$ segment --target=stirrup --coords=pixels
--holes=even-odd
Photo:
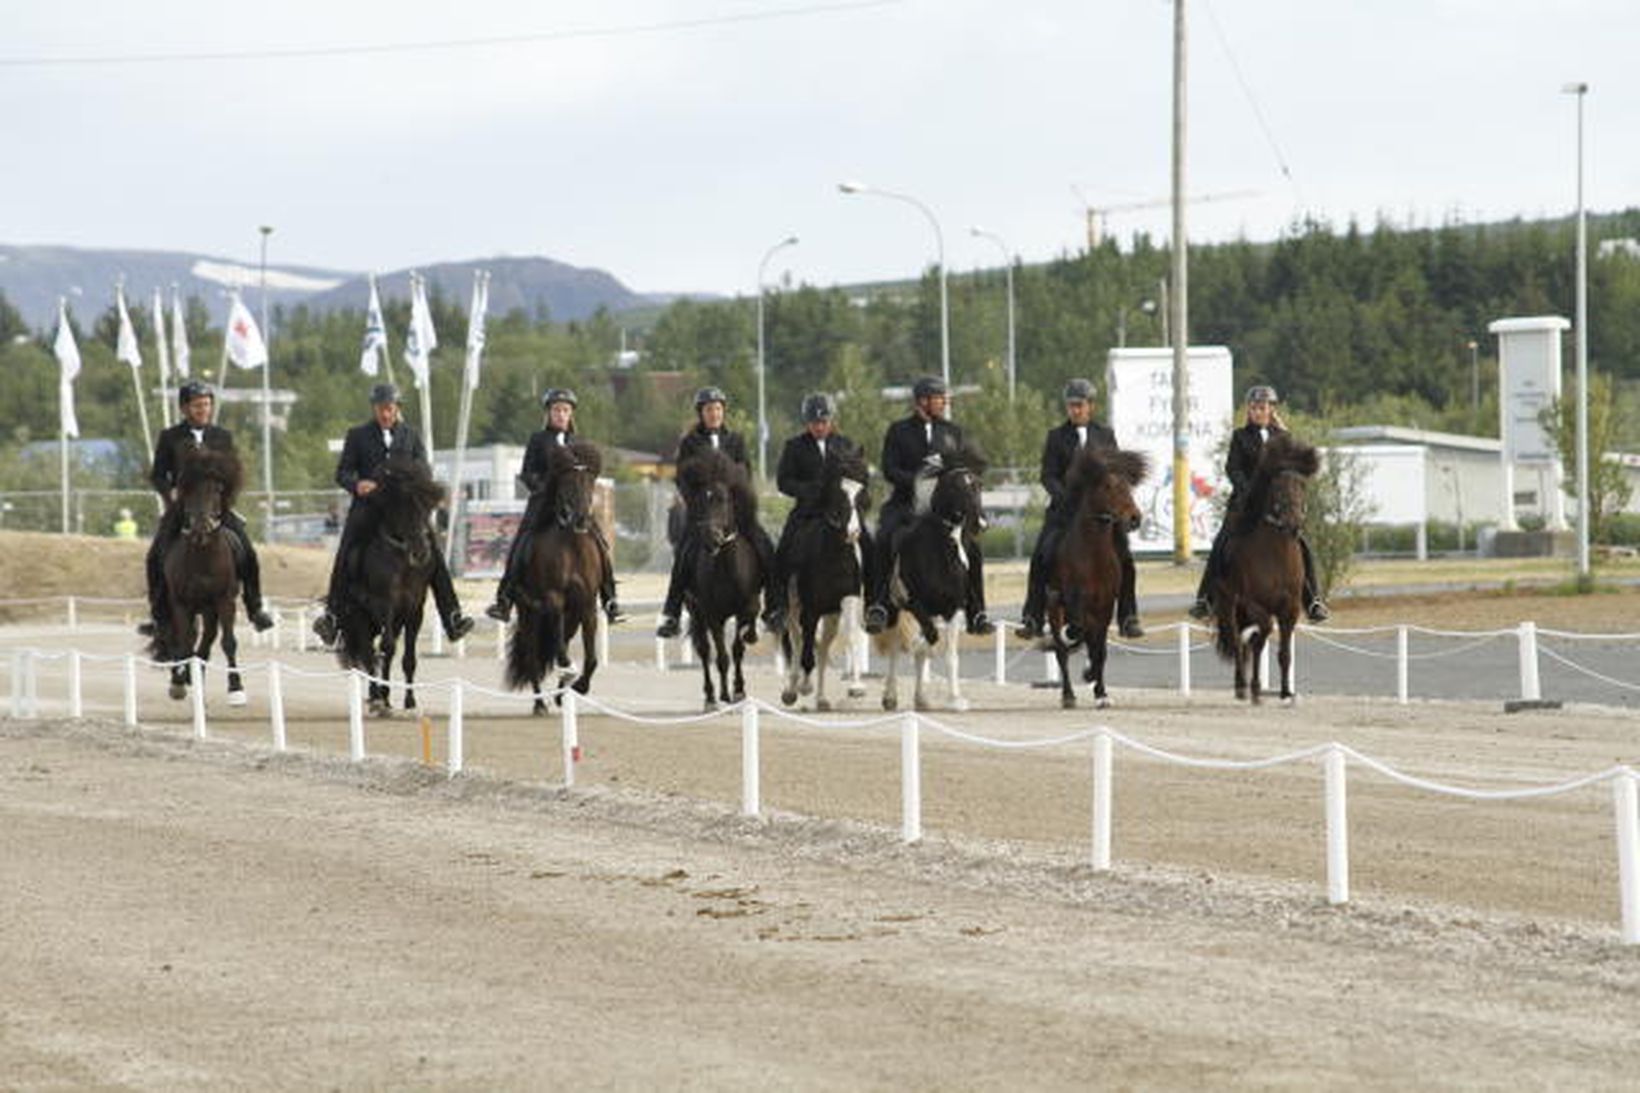
[[[1021,624],[1014,631],[1015,637],[1021,640],[1033,640],[1041,638],[1044,633],[1044,622],[1034,615],[1027,615],[1022,618]]]
[[[1199,621],[1209,618],[1213,613],[1211,605],[1206,598],[1198,598],[1189,608],[1187,613],[1190,617]]]
[[[680,634],[680,625],[677,615],[664,615],[657,626],[656,631],[656,636],[664,639],[675,638]]]
[[[625,620],[626,616],[622,611],[617,601],[610,599],[605,601],[603,608],[607,621],[612,625],[617,624]]]

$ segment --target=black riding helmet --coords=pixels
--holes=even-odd
[[[1067,382],[1063,391],[1063,401],[1067,402],[1076,401],[1092,401],[1094,397],[1094,387],[1091,381],[1083,378],[1074,378]]]
[[[178,390],[178,398],[179,404],[185,406],[196,398],[207,397],[214,399],[215,393],[211,385],[203,381],[197,380],[189,380],[181,385]]]
[[[380,383],[373,387],[370,394],[370,401],[373,406],[385,404],[399,404],[401,400],[400,392],[397,386],[391,383]]]
[[[813,393],[804,397],[801,406],[801,416],[804,423],[808,423],[831,420],[834,416],[835,412],[833,401],[827,393]]]
[[[694,405],[697,412],[702,408],[710,403],[715,402],[726,405],[728,400],[726,394],[721,388],[714,386],[707,386],[698,390],[694,399]]]
[[[577,406],[577,398],[573,391],[568,388],[548,388],[542,396],[541,403],[543,410],[549,408],[553,403],[562,402],[573,408]]]
[[[942,378],[931,376],[925,376],[915,381],[912,392],[914,399],[922,399],[928,397],[948,395],[948,387]]]
[[[1245,401],[1249,404],[1257,402],[1266,402],[1274,405],[1280,401],[1274,388],[1268,385],[1254,385],[1247,390]]]

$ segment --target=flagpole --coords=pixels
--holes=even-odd
[[[70,502],[68,432],[67,425],[69,400],[72,396],[70,381],[64,373],[63,357],[59,350],[62,343],[62,329],[67,325],[66,296],[59,296],[58,332],[54,344],[54,354],[58,356],[59,378],[59,431],[61,510],[61,531],[65,536],[70,530]]]
[[[172,424],[171,415],[172,400],[170,394],[171,383],[169,354],[166,338],[163,293],[157,285],[154,289],[152,309],[161,395],[161,419],[162,429],[167,428]]]
[[[429,467],[435,464],[435,446],[433,433],[431,387],[432,381],[430,347],[424,344],[420,348],[424,365],[425,380],[420,376],[416,377],[418,386],[421,424]],[[424,308],[428,306],[425,297],[425,280],[420,274],[412,273],[412,323],[415,323],[416,314],[414,306],[418,291]]]
[[[262,368],[262,455],[265,503],[267,507],[264,528],[264,539],[272,542],[275,523],[275,503],[271,438],[271,330],[268,320],[268,300],[266,275],[268,238],[274,228],[264,225],[259,229],[261,236],[261,282],[260,286],[262,326],[261,333],[265,353]]]
[[[146,457],[151,459],[154,451],[154,444],[140,376],[140,357],[135,361],[129,361],[132,379],[138,407]],[[117,348],[125,332],[131,330],[128,311],[123,294],[124,277],[120,274],[116,284],[117,301],[120,324],[119,332],[117,336]],[[134,350],[134,331],[132,337]]]
[[[473,323],[483,323],[482,309],[487,305],[487,284],[489,277],[487,272],[475,270],[473,296],[470,312],[467,353],[468,359],[461,381],[457,431],[450,497],[449,519],[445,545],[446,567],[453,566],[454,545],[464,503],[462,490],[465,457],[468,443],[474,388],[472,381],[476,368],[474,357],[482,353],[482,346],[475,346],[473,336]]]
[[[230,295],[230,312],[228,320],[224,323],[222,349],[217,386],[217,395],[213,400],[212,424],[216,423],[220,416],[230,371],[228,345],[231,333],[232,315],[232,295],[237,292],[237,287]]]

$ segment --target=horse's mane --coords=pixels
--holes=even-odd
[[[567,469],[579,465],[589,470],[595,477],[602,473],[602,460],[600,448],[590,441],[572,438],[565,445],[556,445],[550,448],[547,461],[547,477],[549,482],[555,479]]]
[[[757,496],[751,485],[750,477],[746,469],[719,449],[708,449],[688,459],[678,466],[677,479],[686,499],[693,499],[713,484],[726,486],[730,493],[738,515],[746,518],[756,513]]]
[[[864,487],[869,487],[869,467],[863,451],[856,445],[831,443],[827,447],[823,473],[825,482],[857,481]],[[871,499],[869,488],[865,488],[860,491],[857,503],[861,512],[869,512]]]
[[[424,461],[415,459],[406,453],[391,452],[383,464],[385,484],[407,499],[429,511],[437,507],[445,495],[445,487],[432,477],[431,467]]]
[[[214,480],[222,486],[221,502],[223,510],[232,509],[243,483],[243,469],[236,452],[229,450],[198,448],[184,455],[178,471],[177,487],[178,497],[186,497],[202,481]]]
[[[1082,502],[1084,495],[1100,487],[1108,477],[1113,475],[1123,480],[1130,488],[1143,481],[1149,470],[1149,461],[1142,452],[1093,448],[1082,448],[1075,456],[1065,478],[1066,494],[1072,512]]]
[[[935,451],[942,456],[946,467],[963,467],[978,475],[983,475],[988,467],[988,460],[983,450],[975,440],[965,438],[960,445],[948,439],[946,435],[936,434]]]
[[[1282,473],[1296,473],[1307,479],[1313,476],[1319,468],[1319,454],[1314,447],[1303,443],[1286,432],[1273,434],[1264,446],[1250,483],[1245,503],[1241,507],[1238,530],[1246,531],[1261,518],[1269,504],[1270,485]]]

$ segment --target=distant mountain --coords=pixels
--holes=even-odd
[[[0,290],[34,329],[46,330],[54,323],[58,296],[67,295],[76,318],[86,325],[113,304],[115,282],[123,275],[130,305],[146,307],[155,286],[169,294],[171,284],[179,287],[184,297],[199,296],[213,308],[223,290],[236,284],[245,288],[253,309],[259,304],[260,269],[216,257],[177,252],[0,245]],[[417,268],[448,298],[464,307],[471,289],[473,269],[490,271],[490,313],[498,316],[518,307],[532,313],[543,307],[551,318],[562,321],[588,318],[601,307],[613,311],[664,304],[679,294],[644,294],[633,291],[606,271],[572,266],[543,257],[502,257],[434,264]],[[283,265],[266,271],[270,302],[275,306],[305,304],[322,310],[363,309],[369,296],[364,273]],[[384,298],[408,298],[408,269],[378,273],[378,286]]]

